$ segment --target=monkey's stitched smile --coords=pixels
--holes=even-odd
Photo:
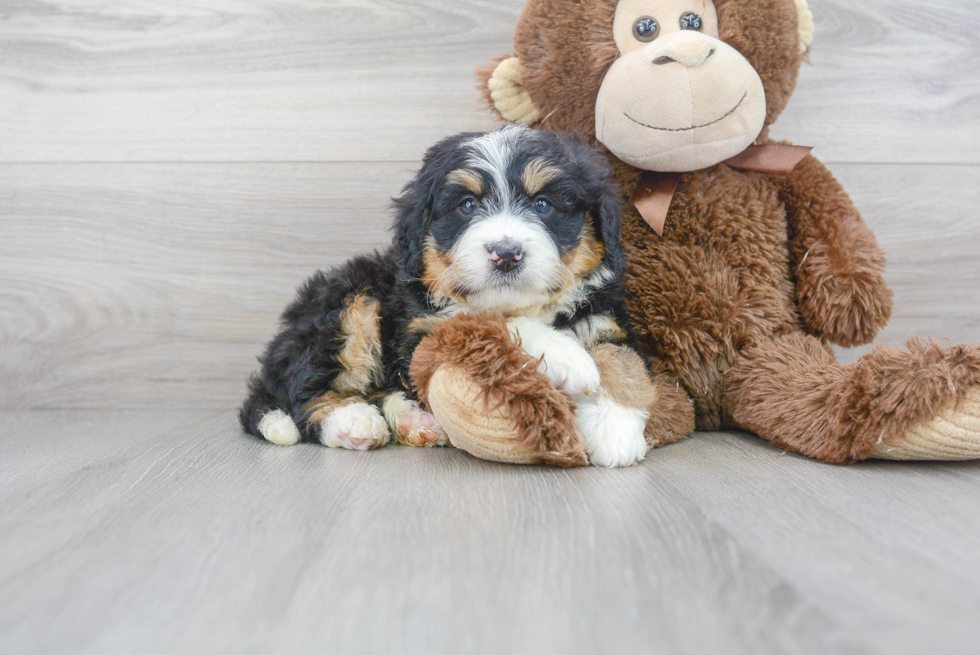
[[[743,103],[747,96],[747,92],[745,92],[737,104],[725,114],[719,118],[710,122],[685,128],[671,128],[655,127],[644,123],[633,118],[628,114],[624,112],[624,116],[633,122],[643,127],[657,131],[676,132],[689,131],[706,127],[716,124],[720,122],[736,112]]]

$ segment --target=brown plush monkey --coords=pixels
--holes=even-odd
[[[839,183],[817,159],[768,145],[767,130],[787,105],[812,36],[812,18],[803,0],[528,0],[517,26],[514,56],[502,58],[482,77],[488,101],[504,119],[554,131],[574,132],[606,148],[629,205],[622,230],[629,260],[627,275],[632,321],[657,374],[656,386],[667,389],[675,379],[694,403],[698,429],[736,428],[754,432],[777,446],[828,462],[849,463],[869,458],[950,460],[980,458],[980,347],[945,347],[920,339],[910,340],[905,351],[882,346],[852,365],[837,364],[828,343],[850,347],[871,342],[891,315],[892,296],[883,279],[884,258],[873,235]],[[686,403],[659,403],[651,420],[665,427],[654,444],[675,439],[667,427],[685,424]],[[456,388],[440,386],[437,402],[451,407]]]

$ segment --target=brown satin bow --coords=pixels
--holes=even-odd
[[[682,174],[676,173],[661,173],[646,171],[642,176],[630,200],[644,219],[658,235],[662,236],[667,215]],[[724,162],[730,167],[780,177],[788,176],[813,148],[808,147],[774,144],[751,146],[740,154]]]

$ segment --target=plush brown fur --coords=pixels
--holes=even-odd
[[[696,427],[695,420],[695,406],[690,396],[674,377],[666,374],[662,363],[653,360],[652,365],[654,382],[657,392],[657,402],[645,427],[645,436],[648,444],[652,447],[660,447],[683,439],[693,433]]]
[[[438,325],[414,351],[411,368],[412,382],[421,402],[427,406],[429,382],[438,369],[444,365],[463,372],[484,390],[483,411],[502,410],[510,418],[527,449],[537,454],[533,461],[561,467],[584,466],[588,463],[574,417],[574,404],[551,383],[537,368],[539,362],[527,355],[511,337],[504,317],[499,312],[475,315],[461,315]]]
[[[726,373],[725,409],[729,422],[753,431],[780,447],[806,453],[825,462],[850,463],[866,459],[876,444],[894,435],[903,435],[910,426],[930,420],[952,399],[962,400],[967,390],[980,384],[980,346],[941,347],[934,342],[917,339],[909,340],[906,351],[888,347],[879,347],[852,365],[840,365],[820,340],[801,334],[790,334],[746,350],[744,359]]]
[[[852,346],[870,342],[892,314],[892,296],[883,279],[884,256],[861,216],[832,174],[813,157],[807,157],[787,179],[775,178],[722,165],[682,175],[661,238],[630,206],[623,217],[623,238],[629,262],[626,277],[630,310],[638,339],[658,370],[678,380],[682,388],[673,396],[662,393],[651,420],[663,435],[686,429],[687,395],[694,401],[698,429],[741,428],[754,431],[778,445],[828,462],[852,462],[868,457],[878,439],[899,436],[911,423],[927,419],[979,381],[976,349],[909,342],[909,352],[881,348],[849,368],[836,363],[824,342]],[[595,142],[595,105],[601,81],[619,55],[610,28],[618,0],[529,0],[521,15],[515,37],[516,54],[523,64],[523,85],[542,116],[538,128],[577,133]],[[762,78],[767,100],[766,132],[789,102],[802,61],[795,3],[791,0],[728,0],[718,4],[720,36],[749,60]],[[625,197],[629,198],[643,173],[610,155]],[[493,68],[479,73],[488,102],[493,104],[485,85]]]
[[[787,178],[775,180],[785,204],[790,234],[791,271],[796,271],[795,299],[808,333],[846,347],[851,347],[872,342],[879,329],[886,324],[891,315],[893,294],[884,281],[885,260],[874,235],[861,218],[841,185],[819,161],[809,156]]]

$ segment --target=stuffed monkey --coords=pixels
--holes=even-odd
[[[892,313],[892,295],[883,278],[885,260],[876,240],[840,184],[818,160],[794,148],[769,142],[768,129],[786,107],[812,37],[814,23],[804,0],[528,0],[516,28],[515,55],[502,58],[484,73],[481,82],[492,108],[505,120],[552,131],[576,133],[606,149],[624,196],[623,238],[628,259],[626,279],[630,317],[662,389],[676,382],[693,403],[698,430],[740,429],[756,433],[776,446],[827,462],[848,464],[869,458],[951,460],[980,458],[980,347],[959,345],[946,348],[920,338],[909,341],[905,350],[880,347],[850,366],[836,362],[828,343],[849,347],[871,342]],[[665,402],[655,406],[651,420],[663,426],[685,425],[686,402]],[[434,405],[451,406],[456,387],[440,386]],[[658,435],[651,443],[669,442],[673,437]]]

